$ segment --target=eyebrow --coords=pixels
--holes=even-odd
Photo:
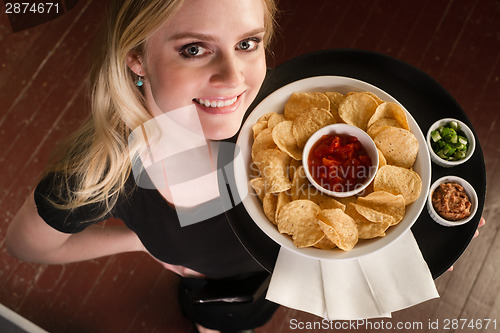
[[[197,39],[207,41],[217,41],[220,39],[212,35],[200,33],[190,32],[183,32],[174,35],[167,39],[172,41],[184,39]],[[256,35],[261,33],[265,33],[265,29],[263,28],[259,28],[248,32],[240,36],[238,39],[243,39],[247,37],[247,36],[251,36]]]

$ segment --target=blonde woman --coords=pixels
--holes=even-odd
[[[264,79],[266,70],[265,50],[272,35],[275,5],[273,0],[116,0],[111,8],[107,29],[90,74],[91,102],[91,117],[57,152],[53,163],[49,165],[43,178],[9,227],[7,241],[9,252],[22,260],[53,264],[73,262],[129,251],[148,251],[168,268],[184,277],[233,278],[258,272],[263,270],[242,247],[222,215],[185,227],[180,226],[168,194],[137,187],[131,172],[128,138],[132,131],[154,117],[188,106],[195,108],[205,137],[210,140],[219,140],[232,137],[239,130],[244,114],[256,95]],[[262,298],[258,318],[252,318],[252,309],[247,309],[238,315],[238,320],[226,321],[227,313],[209,312],[198,319],[191,309],[185,308],[188,315],[199,322],[198,330],[205,330],[204,325],[214,329],[244,329],[263,324],[277,307]],[[98,226],[94,224],[112,216],[122,219],[126,226]]]

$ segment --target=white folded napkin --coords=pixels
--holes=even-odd
[[[386,317],[390,317],[392,312],[406,308],[439,296],[427,264],[424,260],[417,243],[412,233],[409,231],[394,242],[378,252],[357,259],[333,261],[325,260],[318,260],[296,254],[281,247],[266,297],[269,300],[287,307],[311,313],[332,320],[353,320]]]

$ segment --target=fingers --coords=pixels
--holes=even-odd
[[[477,238],[475,237],[479,236],[479,228],[483,227],[484,226],[486,222],[484,218],[485,217],[481,217],[481,218],[478,225],[478,229],[476,230],[474,235],[473,238]]]
[[[220,331],[209,329],[204,327],[197,323],[196,324],[196,325],[198,332],[203,333],[220,333]]]
[[[181,270],[182,274],[180,274],[184,277],[198,277],[203,278],[207,277],[203,274],[188,268],[183,267],[182,272]]]
[[[207,277],[205,275],[191,269],[184,267],[185,266],[174,265],[162,262],[158,260],[157,260],[163,267],[183,277],[190,277],[203,278]]]
[[[484,226],[486,222],[484,218],[485,217],[481,217],[481,218],[478,225],[478,229],[476,230],[474,235],[473,238],[476,238],[479,234],[479,228],[483,227]],[[448,272],[452,272],[453,270],[453,266],[452,266],[446,271]]]

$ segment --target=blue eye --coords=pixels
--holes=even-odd
[[[186,49],[186,53],[191,56],[195,56],[198,55],[199,51],[199,47],[197,46],[192,46]]]
[[[251,48],[252,46],[252,42],[250,41],[242,41],[240,44],[240,49],[245,50],[247,50]]]
[[[200,45],[196,44],[190,44],[181,48],[180,53],[183,56],[187,58],[193,58],[202,56],[210,52],[209,51],[208,49]]]
[[[259,44],[261,41],[261,39],[259,38],[249,38],[238,43],[238,44],[237,48],[243,51],[253,51],[258,49]]]

